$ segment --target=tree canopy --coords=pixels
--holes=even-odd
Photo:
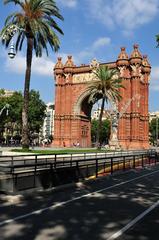
[[[40,98],[40,95],[38,91],[32,90],[30,91],[29,106],[29,126],[30,132],[35,133],[39,133],[40,129],[42,126],[44,120],[45,114],[46,105],[45,104]]]
[[[1,36],[7,36],[7,38],[2,38],[2,43],[8,46],[15,32],[17,31],[16,42],[16,51],[20,50],[21,51],[25,38],[33,38],[33,46],[37,57],[42,57],[42,50],[45,49],[47,56],[49,52],[47,45],[49,45],[55,51],[59,50],[60,43],[59,39],[57,35],[54,30],[55,30],[61,34],[63,34],[63,32],[58,25],[54,19],[54,17],[63,20],[63,18],[59,11],[59,10],[54,0],[35,0],[37,1],[29,0],[4,0],[4,4],[12,3],[19,6],[18,11],[12,13],[6,18],[5,25],[1,32]]]
[[[150,123],[150,128],[149,126],[150,134],[150,140],[152,144],[159,144],[158,140],[159,142],[159,118],[153,118]]]
[[[15,45],[16,51],[21,50],[25,39],[26,41],[26,66],[24,88],[24,97],[22,113],[22,145],[23,149],[29,149],[29,115],[28,117],[29,109],[29,98],[30,84],[32,64],[33,52],[34,50],[37,57],[41,57],[44,49],[47,55],[49,54],[48,46],[50,46],[52,50],[56,52],[60,46],[60,42],[57,33],[63,34],[63,32],[54,19],[63,20],[63,18],[54,0],[4,0],[4,4],[12,3],[18,6],[18,11],[11,14],[7,17],[3,28],[0,34],[3,43],[7,48],[13,37],[17,38],[16,39],[16,43]],[[11,53],[9,55],[13,58],[15,54]]]
[[[99,116],[99,121],[97,135],[96,142],[97,140],[97,146],[99,147],[101,143],[100,142],[100,135],[102,124],[103,110],[104,112],[105,102],[114,102],[116,105],[121,98],[121,97],[119,89],[124,86],[121,83],[122,81],[120,77],[119,78],[119,73],[117,69],[110,69],[108,66],[102,65],[98,67],[94,73],[95,76],[92,82],[88,85],[88,89],[90,93],[90,96],[88,101],[93,104],[94,103],[99,99],[102,99],[101,110]]]
[[[104,144],[108,144],[110,136],[110,129],[111,125],[110,127],[111,123],[110,120],[106,119],[102,121],[102,125],[100,135],[100,140],[99,138],[100,143]],[[99,120],[95,119],[92,119],[91,124],[91,138],[93,143],[97,142],[96,141],[98,128],[99,122],[98,124]]]
[[[15,92],[10,96],[6,97],[5,94],[0,94],[0,110],[7,104],[9,105],[8,112],[8,116],[6,110],[7,109],[5,109],[0,117],[0,130],[2,136],[5,128],[9,128],[11,130],[10,134],[15,134],[15,129],[18,130],[18,131],[21,136],[22,122],[22,115],[23,97],[21,92]],[[40,99],[40,95],[38,91],[32,90],[31,89],[29,96],[29,133],[30,137],[33,133],[39,133],[42,126],[45,115],[45,111],[46,107],[45,103]]]

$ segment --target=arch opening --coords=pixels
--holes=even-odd
[[[99,120],[99,116],[101,109],[101,97],[100,95],[95,99],[91,102],[90,101],[90,94],[87,90],[87,93],[84,93],[79,97],[76,108],[77,111],[81,117],[81,119],[86,119],[82,121],[84,122],[81,126],[81,147],[86,147],[85,145],[87,141],[86,138],[90,139],[90,146],[95,147],[96,145],[98,126]],[[105,102],[105,107],[103,112],[102,125],[100,135],[100,139],[99,139],[101,146],[105,146],[109,144],[110,135],[111,129],[111,109],[112,107],[110,102],[106,103]],[[89,128],[89,133],[88,131]]]

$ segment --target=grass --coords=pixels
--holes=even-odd
[[[75,153],[92,153],[101,152],[105,152],[109,151],[105,149],[98,150],[100,149],[84,149],[78,148],[80,149],[69,149],[53,150],[47,150],[49,149],[45,150],[47,149],[42,150],[26,149],[12,149],[11,151],[15,152],[19,152],[23,153],[23,152],[27,153],[28,151],[28,153],[43,154],[60,154]]]

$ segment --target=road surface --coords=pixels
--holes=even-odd
[[[0,239],[5,240],[81,240],[111,240],[115,239],[122,240],[159,240],[159,166],[143,169],[133,170],[126,173],[102,178],[95,181],[87,182],[81,184],[76,188],[62,189],[61,191],[40,193],[32,196],[27,196],[23,199],[14,203],[0,200]]]

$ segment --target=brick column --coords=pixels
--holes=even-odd
[[[133,101],[132,99],[131,106],[131,145],[130,143],[131,148],[137,149],[135,148],[140,148],[139,130],[140,128],[140,115],[139,100],[138,96],[140,96],[140,77],[138,76],[132,76],[131,83],[131,94]]]

